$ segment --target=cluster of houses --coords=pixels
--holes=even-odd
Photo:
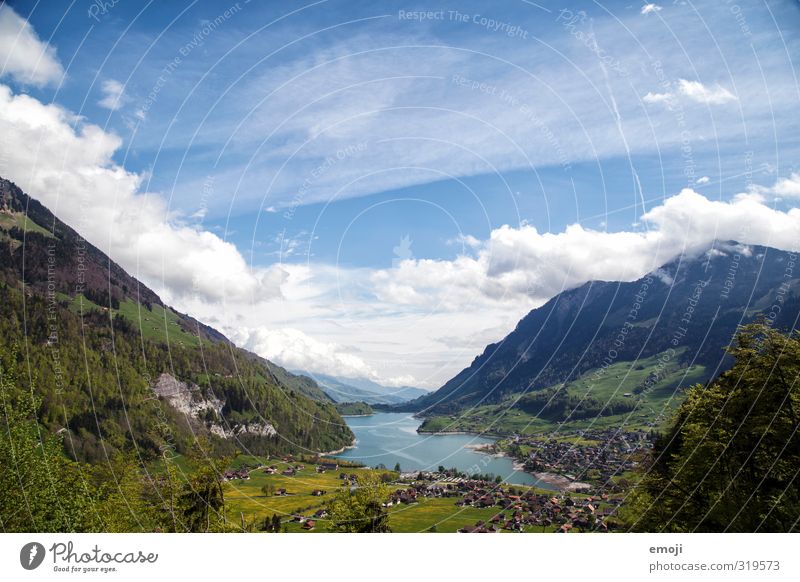
[[[295,476],[298,471],[302,471],[306,466],[302,464],[298,464],[293,466],[289,466],[281,472],[275,465],[271,465],[265,468],[263,472],[270,475],[278,474],[279,473],[284,476],[291,477]]]
[[[224,472],[223,477],[224,481],[241,480],[250,480],[249,470],[245,468],[237,470],[229,470]]]
[[[595,497],[575,498],[565,495],[537,494],[530,490],[519,490],[501,487],[486,481],[462,480],[458,483],[418,482],[410,487],[395,491],[383,506],[388,507],[398,504],[410,504],[418,502],[420,498],[439,497],[458,497],[455,505],[461,507],[467,506],[479,508],[497,507],[499,511],[486,522],[480,521],[473,526],[462,528],[459,532],[474,533],[494,532],[503,530],[520,532],[527,528],[539,527],[564,532],[571,530],[604,532],[615,526],[606,520],[615,514],[620,500],[611,498],[605,493]]]
[[[317,510],[313,515],[313,517],[307,517],[300,514],[291,515],[290,521],[301,524],[301,528],[308,531],[313,530],[316,526],[318,520],[326,518],[328,515],[328,510],[323,508]]]
[[[343,481],[343,485],[349,484],[352,485],[357,485],[358,477],[354,474],[348,474],[343,472],[339,474],[339,479]]]
[[[299,514],[296,514],[291,517],[290,521],[302,524],[301,525],[301,528],[308,531],[313,530],[316,526],[316,519],[308,518]],[[320,514],[326,514],[323,510],[319,510],[315,515]]]
[[[577,444],[573,442],[551,439],[541,439],[534,437],[517,437],[516,444],[533,447],[524,461],[525,470],[531,472],[547,472],[560,474],[574,480],[589,481],[603,489],[617,490],[618,486],[612,481],[612,477],[617,476],[636,467],[641,451],[653,447],[648,433],[641,431],[624,432],[616,430],[582,431],[577,435],[595,444]]]

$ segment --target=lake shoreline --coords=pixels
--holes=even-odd
[[[318,453],[319,456],[333,456],[345,452],[346,450],[353,449],[357,446],[358,442],[357,439],[354,438],[351,444],[343,447],[339,449],[333,451],[323,452]]]
[[[478,453],[498,458],[511,458],[513,470],[524,472],[532,476],[538,481],[556,488],[563,491],[574,491],[586,488],[591,488],[590,484],[579,482],[560,474],[549,472],[534,472],[526,471],[523,463],[509,456],[506,452],[495,450],[492,443],[484,444],[469,444],[464,446]]]
[[[427,430],[423,430],[417,429],[418,434],[447,436],[450,435],[470,435],[483,438],[500,439],[511,436],[511,433],[497,433],[489,431],[483,432],[456,430],[452,431],[444,430],[433,431]]]
[[[342,459],[354,461],[370,466],[383,465],[390,468],[399,462],[404,471],[435,471],[437,466],[445,466],[467,474],[484,473],[507,476],[506,482],[512,485],[536,486],[539,482],[530,474],[514,466],[514,460],[503,455],[490,456],[467,445],[482,445],[493,448],[497,440],[493,437],[467,432],[418,432],[421,420],[405,413],[376,412],[371,418],[350,417],[345,419],[358,440],[358,446],[336,456]],[[551,489],[546,483],[540,483],[540,487]]]
[[[417,430],[417,434],[432,436],[442,436],[463,435],[467,435],[478,436],[484,438],[496,438],[494,437],[490,437],[484,434],[466,431],[425,431]]]
[[[591,484],[574,481],[563,475],[547,472],[533,472],[532,475],[540,481],[546,483],[563,491],[575,491],[592,487]]]

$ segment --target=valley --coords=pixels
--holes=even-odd
[[[563,493],[521,485],[506,485],[437,473],[401,474],[342,464],[338,459],[283,459],[240,458],[236,466],[242,476],[231,479],[225,484],[229,519],[245,531],[262,531],[275,515],[279,516],[281,533],[329,532],[328,507],[333,497],[359,475],[368,472],[382,476],[390,492],[386,508],[389,526],[394,533],[480,531],[543,533],[562,529],[566,531],[604,531],[621,527],[617,515],[622,499],[620,494],[607,494]]]
[[[35,450],[38,431],[48,434],[47,463],[60,463],[68,476],[91,471],[98,487],[87,497],[67,479],[59,496],[76,496],[76,507],[104,506],[102,516],[83,509],[70,520],[40,527],[133,530],[142,526],[167,531],[274,531],[521,532],[626,531],[638,523],[632,512],[661,485],[659,472],[673,470],[660,452],[681,443],[679,420],[712,403],[698,395],[727,389],[727,371],[761,342],[795,342],[781,333],[795,328],[800,310],[792,253],[719,241],[706,252],[681,257],[632,282],[595,281],[562,292],[521,319],[515,329],[433,393],[406,385],[396,389],[368,380],[294,372],[235,345],[219,331],[177,311],[9,181],[0,181],[0,360],[4,397],[37,414],[18,417],[8,450]],[[128,516],[106,484],[106,462],[122,475],[139,508]],[[738,280],[731,285],[729,271],[735,255]],[[645,510],[641,518],[655,524],[660,517]],[[9,509],[18,503],[10,497],[2,500]],[[19,374],[22,365],[38,373]]]

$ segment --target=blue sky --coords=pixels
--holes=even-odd
[[[773,225],[794,213],[798,154],[798,84],[796,72],[800,10],[796,2],[499,2],[331,2],[77,2],[59,9],[41,2],[9,2],[6,32],[23,26],[31,42],[8,43],[2,80],[19,106],[24,95],[61,111],[57,135],[71,131],[69,150],[103,144],[90,161],[107,182],[94,186],[90,204],[109,205],[112,218],[88,234],[171,301],[222,328],[243,345],[296,368],[320,363],[318,371],[437,386],[468,362],[487,342],[501,338],[525,312],[562,289],[591,278],[632,278],[682,249],[707,243],[707,236],[679,235],[672,211],[698,217],[697,232],[740,233],[744,226],[717,216],[719,209],[737,216],[746,194]],[[26,170],[10,150],[2,169],[46,200],[55,182],[63,212],[75,212],[63,163],[51,175],[42,159]],[[144,235],[134,245],[125,245],[115,220]],[[587,247],[586,236],[609,242],[599,259]],[[639,250],[623,272],[616,257],[630,246]],[[775,242],[767,223],[751,242]],[[419,344],[434,330],[443,330],[436,346]],[[92,185],[88,168],[73,181]],[[46,58],[26,59],[23,50],[41,51]],[[668,205],[685,188],[690,194]],[[99,137],[82,134],[94,126]]]

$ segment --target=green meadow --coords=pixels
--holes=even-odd
[[[0,229],[9,230],[16,227],[25,232],[34,232],[49,238],[53,238],[52,233],[28,218],[25,214],[16,212],[10,213],[4,212],[0,214]]]
[[[131,300],[121,302],[118,309],[110,309],[113,315],[122,315],[138,328],[145,339],[173,345],[190,346],[196,346],[205,341],[180,326],[178,316],[172,309],[153,304],[150,309]],[[99,305],[87,298],[82,294],[71,296],[61,293],[56,293],[59,300],[66,302],[69,310],[79,315],[95,310],[107,311],[109,307]]]
[[[670,359],[661,354],[634,362],[617,362],[600,371],[590,371],[577,380],[564,386],[570,396],[593,398],[605,402],[622,399],[629,399],[636,404],[635,410],[619,414],[571,421],[555,422],[540,418],[514,406],[521,394],[515,392],[498,403],[470,408],[453,415],[426,418],[421,428],[424,432],[461,431],[499,435],[517,434],[530,435],[556,431],[570,431],[593,428],[599,429],[623,427],[627,430],[662,428],[668,422],[677,406],[683,401],[685,388],[707,380],[708,371],[702,366],[680,367],[677,363],[680,352],[675,352]],[[636,389],[646,384],[652,373],[650,384],[643,392],[637,394]]]
[[[331,499],[342,487],[342,482],[339,478],[339,473],[357,474],[376,469],[344,467],[321,474],[316,472],[315,465],[308,463],[267,460],[266,466],[275,465],[278,471],[303,463],[305,468],[292,477],[265,474],[263,468],[250,470],[250,480],[233,480],[225,483],[225,499],[227,519],[249,531],[259,531],[257,526],[263,519],[278,514],[283,522],[282,530],[290,533],[307,532],[300,523],[291,521],[291,516],[298,514],[310,518],[319,509],[325,508]],[[428,532],[453,533],[462,527],[474,525],[479,520],[487,521],[503,509],[497,506],[488,508],[460,507],[456,505],[459,497],[443,498],[420,498],[417,503],[396,505],[389,508],[389,525],[393,532],[402,533]],[[285,496],[265,495],[261,490],[268,483],[276,489],[284,488],[289,493]],[[318,520],[313,532],[324,532],[328,530],[325,518]],[[552,528],[529,527],[524,531],[533,532],[552,531]],[[311,495],[317,489],[327,491],[322,497]],[[247,461],[238,458],[232,466],[236,467]],[[390,484],[390,488],[407,488],[404,484]],[[520,486],[514,486],[520,490],[528,489]],[[541,494],[554,492],[541,490]],[[573,493],[574,498],[584,497]]]

